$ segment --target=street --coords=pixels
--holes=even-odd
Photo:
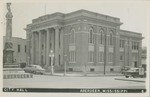
[[[103,76],[93,77],[95,76],[90,77],[88,76],[84,77],[78,76],[70,77],[72,76],[59,76],[41,75],[33,75],[33,78],[15,79],[4,79],[3,82],[3,87],[10,88],[109,88],[126,89],[145,89],[145,82],[141,82],[127,81],[115,80],[115,78],[123,78],[123,76]]]

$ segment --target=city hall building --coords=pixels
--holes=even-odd
[[[121,30],[120,27],[123,23],[121,23],[119,18],[114,17],[84,10],[80,10],[66,14],[58,12],[51,14],[45,15],[32,20],[32,23],[27,25],[25,29],[27,34],[27,55],[28,61],[32,64],[40,65],[46,68],[51,66],[51,59],[49,55],[52,49],[54,53],[54,60],[53,64],[55,69],[54,71],[58,68],[64,69],[64,64],[66,64],[67,71],[77,71],[98,72],[121,72],[122,69],[126,67],[137,67],[141,66],[141,56],[142,38],[142,34],[124,30]]]

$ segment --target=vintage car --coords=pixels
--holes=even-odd
[[[124,74],[126,78],[133,77],[133,78],[138,77],[145,77],[146,75],[145,70],[144,72],[144,68],[130,68],[130,69],[124,72]]]
[[[45,68],[44,70],[41,66],[37,65],[28,65],[30,66],[26,66],[24,69],[24,71],[28,73],[39,74],[44,74],[45,72]]]

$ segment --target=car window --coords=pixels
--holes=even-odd
[[[35,67],[38,69],[42,69],[42,67],[38,66]]]

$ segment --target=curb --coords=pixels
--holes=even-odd
[[[61,74],[52,74],[54,75],[48,74],[44,74],[47,76],[54,76],[67,77],[106,77],[119,76],[124,76],[122,75],[106,75],[92,74],[86,74],[88,75],[82,74],[65,74],[67,75]]]
[[[139,80],[129,79],[125,79],[115,78],[115,80],[118,80],[127,81],[140,82],[146,82],[143,80]]]

